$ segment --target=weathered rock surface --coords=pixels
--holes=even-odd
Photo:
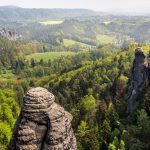
[[[45,89],[40,87],[38,87],[28,91],[26,95],[24,97],[23,107],[20,116],[17,121],[15,127],[14,131],[13,136],[8,149],[11,150],[75,150],[77,149],[76,144],[76,139],[73,132],[71,125],[72,115],[67,112],[60,106],[54,102],[55,98],[54,95]]]
[[[0,36],[4,37],[10,40],[14,40],[14,41],[18,39],[21,39],[22,37],[23,36],[19,35],[14,31],[5,29],[6,28],[4,28],[0,30]]]
[[[127,111],[128,113],[132,112],[133,108],[134,109],[136,102],[136,101],[138,97],[141,93],[143,89],[145,83],[147,79],[150,79],[150,69],[149,62],[150,62],[148,58],[149,57],[146,57],[142,49],[143,48],[137,48],[135,51],[135,58],[133,64],[131,79],[131,82],[130,83],[128,97],[129,95],[128,102],[128,106]]]

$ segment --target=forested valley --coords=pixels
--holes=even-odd
[[[62,106],[73,115],[72,125],[77,139],[77,144],[78,150],[150,150],[150,89],[148,79],[144,84],[143,90],[138,98],[139,99],[132,113],[127,113],[129,86],[132,79],[132,73],[133,63],[135,56],[135,50],[138,46],[143,48],[145,55],[150,56],[149,33],[145,34],[149,28],[149,17],[145,17],[134,29],[132,32],[130,28],[136,21],[137,17],[130,18],[107,16],[99,16],[93,18],[98,21],[92,29],[93,17],[87,14],[84,18],[77,16],[73,19],[66,19],[62,24],[52,23],[49,25],[41,25],[34,20],[34,22],[29,21],[22,24],[23,21],[12,23],[10,28],[15,27],[19,34],[21,34],[21,38],[13,40],[5,36],[0,36],[0,150],[6,150],[10,141],[15,123],[20,113],[21,108],[24,95],[28,90],[34,87],[44,87],[54,94],[56,98],[56,102]],[[6,21],[1,17],[0,19],[4,21],[0,24],[2,28]],[[122,21],[127,18],[127,25]],[[110,20],[110,17],[113,21],[104,22],[104,20]],[[143,27],[144,31],[138,29]],[[124,31],[122,29],[126,27]],[[117,32],[115,31],[121,29]]]

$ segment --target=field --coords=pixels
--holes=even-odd
[[[53,60],[61,56],[64,56],[76,54],[73,52],[46,52],[44,53],[36,53],[29,55],[26,56],[26,59],[29,60],[33,58],[34,58],[35,61],[40,61],[42,58],[45,62],[48,61],[49,59],[52,60]]]
[[[103,44],[114,43],[116,40],[116,38],[112,36],[104,35],[98,35],[97,37],[97,41],[101,44]]]
[[[90,46],[90,47],[92,46],[87,44],[80,42],[79,42],[69,39],[63,39],[63,42],[66,47],[71,46],[76,44],[82,47],[89,47]]]
[[[43,25],[53,25],[62,24],[64,22],[61,20],[51,20],[47,21],[45,21],[39,22]]]

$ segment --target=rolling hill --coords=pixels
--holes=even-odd
[[[54,19],[71,18],[80,17],[95,16],[104,14],[105,13],[100,13],[92,10],[84,9],[36,9],[22,8],[14,6],[4,6],[0,7],[0,18],[3,19],[9,19],[13,21],[24,20],[37,20]]]

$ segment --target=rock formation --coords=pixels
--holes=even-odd
[[[0,36],[4,37],[10,40],[14,40],[14,41],[22,38],[22,36],[17,34],[15,31],[4,29],[6,28],[4,28],[0,30]]]
[[[133,108],[134,109],[136,102],[136,101],[138,97],[141,93],[143,89],[144,85],[146,81],[149,77],[150,72],[149,63],[148,57],[146,57],[142,49],[142,48],[137,47],[139,48],[136,48],[135,53],[135,58],[133,64],[131,79],[131,82],[130,83],[128,97],[129,95],[128,102],[128,106],[127,111],[128,113],[132,112]]]
[[[150,52],[147,57],[147,61],[146,65],[148,66],[146,66],[147,70],[147,74],[149,85],[150,87]]]
[[[71,125],[72,115],[67,112],[60,106],[54,102],[55,98],[54,95],[49,92],[45,89],[40,87],[30,89],[24,97],[23,106],[20,116],[17,121],[15,127],[12,139],[9,145],[9,150],[76,150],[76,139],[73,132]]]

